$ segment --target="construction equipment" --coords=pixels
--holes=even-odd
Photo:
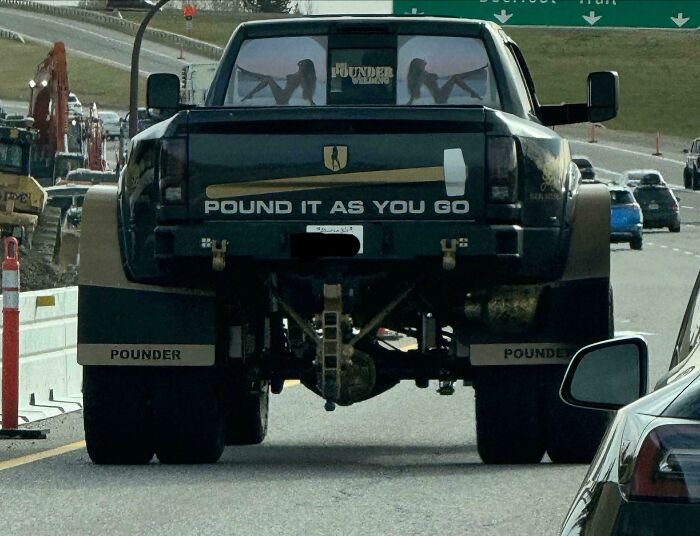
[[[85,167],[98,171],[105,171],[104,142],[96,107],[92,107],[88,116],[70,118],[68,105],[69,89],[65,45],[57,41],[46,57],[38,66],[30,85],[29,117],[3,117],[0,121],[0,233],[17,237],[30,252],[48,262],[53,262],[58,252],[61,234],[61,223],[65,215],[60,204],[52,203],[45,187],[52,186],[72,170]]]
[[[32,153],[38,134],[35,130],[31,129],[32,120],[4,120],[0,128],[0,198],[2,202],[0,209],[0,235],[5,236],[14,236],[27,248],[31,248],[32,254],[48,262],[52,262],[57,251],[60,236],[59,232],[61,215],[61,208],[47,207],[47,194],[43,187],[30,175],[30,163],[32,159]]]
[[[31,166],[34,175],[44,187],[53,182],[55,159],[56,153],[66,153],[68,144],[68,97],[69,93],[68,76],[65,47],[62,42],[57,42],[43,61],[39,64],[34,79],[29,83],[32,90],[29,106],[29,116],[33,118],[34,122],[33,126],[39,133],[33,152]]]

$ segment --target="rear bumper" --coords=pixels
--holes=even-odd
[[[515,263],[529,274],[550,273],[554,265],[563,264],[560,228],[525,228],[515,225],[487,225],[449,221],[385,221],[352,223],[363,228],[363,252],[344,262],[362,263],[374,261],[386,262],[419,260],[431,257],[442,258],[446,247],[452,247],[458,264],[461,258],[472,264],[478,264],[479,259],[500,260],[511,266]],[[195,224],[156,227],[156,258],[160,260],[175,260],[179,258],[211,258],[213,242],[227,241],[226,259],[273,262],[296,261],[291,252],[292,235],[307,233],[307,225],[318,225],[324,222],[247,222],[212,221]]]
[[[659,214],[649,213],[644,214],[644,220],[643,224],[644,228],[658,228],[670,226],[676,226],[680,225],[680,215],[677,213],[663,213]]]
[[[610,238],[612,242],[622,242],[629,241],[635,238],[638,238],[642,236],[642,224],[641,223],[637,224],[624,226],[616,226],[612,228]]]

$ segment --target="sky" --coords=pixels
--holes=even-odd
[[[392,13],[393,0],[309,0],[309,4],[312,6],[313,14],[332,14],[369,13]]]

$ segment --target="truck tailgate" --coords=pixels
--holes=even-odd
[[[291,220],[317,222],[389,220],[477,220],[484,214],[485,108],[340,108],[252,110],[197,110],[189,113],[189,182],[188,187],[190,220]]]

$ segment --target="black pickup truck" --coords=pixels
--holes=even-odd
[[[298,379],[323,399],[327,410],[367,400],[408,379],[449,396],[458,380],[475,388],[479,454],[488,463],[537,463],[546,451],[555,463],[590,460],[606,425],[606,415],[567,408],[558,398],[559,383],[575,349],[611,335],[613,318],[609,271],[609,196],[604,185],[579,185],[580,173],[571,160],[568,142],[548,127],[559,124],[608,120],[617,114],[618,80],[614,71],[590,74],[588,103],[540,105],[529,69],[518,46],[496,25],[481,21],[420,17],[344,17],[276,20],[241,24],[228,44],[204,106],[190,109],[179,104],[179,81],[174,75],[151,75],[148,84],[148,108],[170,111],[173,116],[134,137],[117,192],[97,186],[89,191],[84,207],[81,246],[78,360],[84,367],[85,425],[88,453],[97,463],[146,463],[155,453],[163,463],[216,461],[225,444],[259,444],[266,435],[269,392],[280,393],[287,379]],[[399,348],[376,335],[381,328],[396,331],[417,341]]]
[[[700,189],[700,138],[696,138],[692,143],[690,149],[686,149],[683,151],[686,156],[686,164],[684,170],[684,188],[689,189],[696,190]]]

